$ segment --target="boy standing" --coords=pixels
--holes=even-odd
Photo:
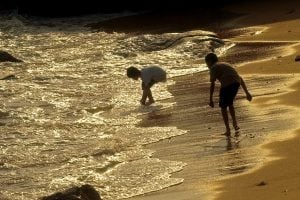
[[[226,129],[225,135],[228,136],[230,135],[230,130],[228,118],[227,107],[229,107],[229,111],[232,118],[234,130],[235,128],[236,132],[239,128],[236,120],[235,111],[233,104],[233,100],[235,99],[237,93],[240,86],[241,85],[246,95],[247,100],[250,101],[252,100],[252,96],[248,91],[245,83],[241,76],[237,72],[229,63],[218,62],[218,58],[215,53],[210,53],[206,55],[205,60],[210,72],[210,83],[211,81],[210,90],[210,94],[209,105],[214,108],[213,96],[215,85],[215,81],[218,80],[221,84],[219,99],[219,107],[221,107],[221,111],[223,119]]]
[[[149,66],[140,70],[135,67],[131,67],[127,68],[127,76],[135,80],[138,80],[138,78],[141,78],[142,82],[142,87],[143,93],[140,102],[143,105],[149,105],[155,102],[153,98],[152,93],[150,88],[156,83],[161,82],[165,82],[166,80],[166,72],[161,68],[157,66]],[[147,98],[150,100],[146,103]]]

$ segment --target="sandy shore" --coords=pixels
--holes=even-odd
[[[207,106],[209,88],[208,73],[201,73],[175,78],[176,84],[168,88],[174,97],[168,101],[176,101],[175,107],[146,115],[140,126],[173,126],[189,131],[186,135],[180,136],[146,146],[157,151],[153,156],[163,160],[172,160],[181,161],[187,164],[185,168],[171,177],[185,178],[182,184],[129,199],[136,200],[169,199],[175,200],[214,199],[288,199],[298,199],[300,191],[300,175],[299,160],[296,155],[300,150],[298,143],[300,139],[299,132],[299,110],[300,62],[294,62],[295,57],[300,54],[300,11],[298,10],[300,3],[280,1],[265,1],[258,3],[245,3],[226,8],[229,11],[248,14],[228,21],[216,28],[216,24],[212,24],[211,30],[219,33],[222,38],[235,42],[236,46],[220,59],[236,64],[238,70],[244,78],[254,98],[252,103],[247,102],[244,94],[241,90],[237,97],[236,106],[237,116],[240,123],[241,133],[232,138],[227,138],[221,135],[224,129],[219,109],[212,109]]]
[[[295,61],[295,57],[300,54],[300,26],[300,18],[299,3],[282,1],[278,2],[271,2],[262,4],[258,9],[256,5],[246,5],[230,8],[230,10],[241,10],[245,9],[250,10],[251,14],[238,22],[239,24],[247,26],[263,26],[267,28],[260,34],[248,36],[242,36],[231,39],[237,42],[243,42],[247,41],[252,42],[291,42],[282,46],[278,51],[277,55],[272,57],[268,60],[259,61],[254,63],[248,63],[242,66],[239,70],[242,74],[253,75],[264,74],[282,77],[292,75],[287,80],[283,81],[280,90],[286,90],[282,94],[256,98],[254,102],[255,106],[261,108],[271,107],[284,108],[288,108],[292,111],[284,114],[278,111],[283,121],[291,116],[295,119],[293,125],[286,130],[278,131],[279,136],[266,141],[259,153],[262,151],[267,152],[267,158],[258,169],[235,177],[220,181],[220,186],[216,191],[220,192],[215,199],[246,199],[299,199],[300,193],[300,172],[298,154],[300,150],[298,143],[300,139],[299,118],[300,114],[299,110],[300,94],[299,90],[300,86],[300,63]],[[271,4],[273,9],[268,9]]]

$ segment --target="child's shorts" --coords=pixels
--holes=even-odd
[[[240,83],[236,82],[226,87],[220,89],[219,100],[219,107],[223,108],[227,108],[225,107],[229,106],[233,105],[233,102],[235,98],[237,93],[240,86]]]
[[[153,85],[157,83],[157,82],[153,80],[152,79],[148,85],[150,89]],[[142,90],[144,90],[145,86],[144,82],[142,82]]]

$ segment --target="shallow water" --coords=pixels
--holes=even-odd
[[[120,199],[162,189],[183,182],[182,178],[170,178],[171,174],[182,169],[187,164],[175,161],[164,161],[151,157],[153,151],[143,148],[143,145],[179,135],[185,134],[187,130],[182,130],[175,127],[137,127],[141,117],[152,109],[139,106],[139,99],[141,95],[140,82],[128,79],[125,75],[126,68],[131,65],[139,67],[152,64],[162,66],[168,73],[168,82],[154,86],[153,93],[158,105],[155,109],[173,106],[173,103],[160,102],[173,96],[165,88],[173,84],[172,77],[206,70],[202,57],[213,48],[222,53],[232,44],[224,44],[209,31],[197,30],[181,33],[149,34],[134,35],[119,33],[96,32],[84,27],[85,24],[115,16],[87,16],[79,18],[61,19],[50,19],[27,18],[17,15],[1,16],[0,27],[0,47],[20,59],[25,63],[1,63],[2,76],[13,74],[17,77],[13,80],[2,80],[0,86],[1,95],[0,118],[0,180],[1,194],[11,199],[34,199],[72,186],[86,183],[91,184],[99,191],[104,199],[111,200]]]

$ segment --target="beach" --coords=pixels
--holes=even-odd
[[[243,77],[253,97],[252,103],[246,101],[244,93],[240,91],[237,97],[236,110],[241,129],[240,134],[229,139],[220,135],[224,129],[222,120],[218,109],[210,109],[207,104],[208,100],[209,86],[208,73],[201,73],[175,78],[175,85],[168,88],[177,104],[172,110],[165,110],[148,114],[140,125],[145,127],[153,125],[166,126],[175,125],[181,129],[188,130],[187,134],[149,145],[146,147],[155,150],[154,157],[164,160],[179,160],[187,164],[180,172],[175,173],[171,177],[184,178],[184,183],[155,192],[131,198],[133,200],[168,199],[226,199],[298,199],[299,193],[299,162],[297,158],[299,135],[299,81],[300,63],[295,61],[295,57],[300,54],[299,38],[300,34],[299,25],[300,21],[299,2],[274,1],[240,3],[224,9],[228,11],[247,14],[228,21],[213,30],[221,35],[222,39],[233,41],[236,45],[223,56],[221,60],[233,63],[237,66],[237,70]],[[218,151],[213,162],[207,162],[207,156],[204,152],[208,152],[213,149]],[[219,141],[212,147],[209,142],[212,138]]]
[[[260,151],[268,151],[267,158],[263,165],[256,170],[219,182],[222,186],[216,190],[220,192],[217,199],[299,199],[299,160],[297,159],[299,138],[299,105],[300,100],[299,83],[300,62],[295,62],[295,58],[300,52],[299,40],[300,32],[298,24],[300,23],[298,5],[294,2],[272,2],[272,7],[272,11],[264,13],[255,13],[244,19],[244,23],[260,23],[268,28],[266,31],[261,34],[248,37],[240,37],[234,38],[238,41],[257,41],[292,42],[288,45],[284,45],[277,55],[269,60],[245,64],[240,68],[240,72],[244,74],[273,74],[280,77],[288,75],[293,75],[289,79],[283,82],[283,87],[278,89],[286,91],[282,94],[258,98],[254,101],[254,105],[262,108],[269,107],[279,107],[291,108],[291,112],[281,115],[283,121],[292,115],[295,120],[292,126],[285,131],[280,131],[278,138],[273,138],[265,143]],[[271,4],[263,4],[262,10]],[[278,114],[281,114],[279,110]]]
[[[1,62],[1,72],[0,141],[0,199],[23,200],[36,199],[60,191],[88,184],[93,186],[105,200],[127,199],[134,200],[172,199],[176,200],[277,199],[297,199],[299,188],[299,163],[297,159],[299,135],[299,110],[300,62],[294,60],[300,53],[300,18],[299,3],[266,0],[237,2],[220,9],[221,5],[207,8],[157,10],[152,12],[128,12],[56,18],[29,17],[16,12],[0,15],[1,52],[7,52],[24,62]],[[205,54],[215,51],[221,61],[231,63],[243,78],[254,100],[247,102],[245,93],[240,89],[234,103],[240,130],[227,137],[223,134],[225,130],[218,102],[219,83],[216,84],[214,96],[215,108],[209,107],[209,72],[204,60]],[[167,81],[155,85],[152,89],[155,103],[148,106],[140,105],[141,83],[128,78],[125,73],[128,66],[144,67],[148,65],[158,65],[167,71]]]

